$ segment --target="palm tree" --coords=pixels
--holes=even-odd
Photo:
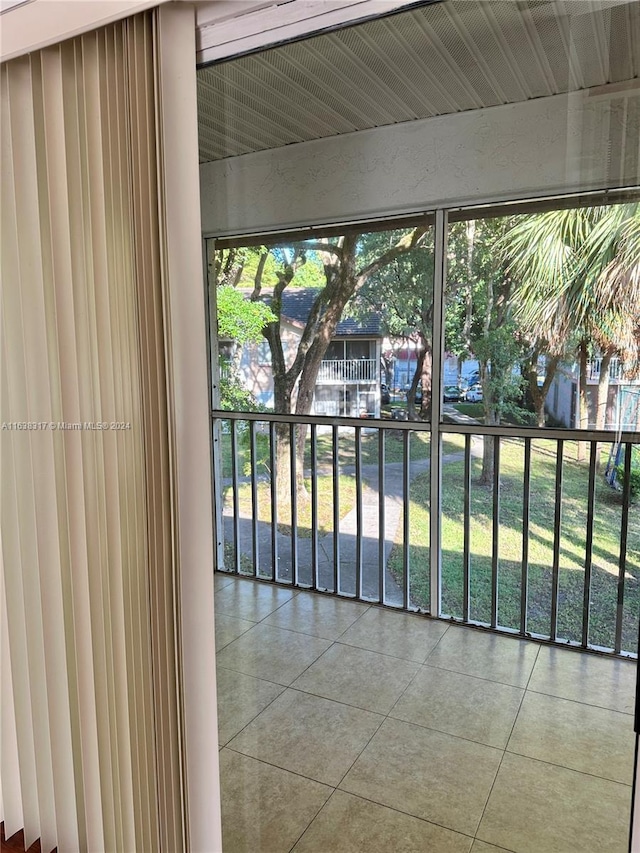
[[[602,354],[595,428],[603,428],[608,390],[609,365],[612,357],[618,355],[629,369],[637,370],[640,338],[640,205],[634,203],[567,209],[524,217],[504,236],[500,247],[510,273],[518,281],[515,293],[515,313],[524,332],[540,350],[545,352],[552,365],[572,351],[577,355],[580,371],[580,428],[588,426],[587,392],[587,364],[589,352],[595,346]],[[539,407],[543,417],[544,397],[551,383],[545,383]]]

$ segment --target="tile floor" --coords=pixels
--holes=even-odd
[[[217,575],[215,579],[224,853],[413,853],[626,853],[633,755],[634,664],[548,647],[343,600]]]

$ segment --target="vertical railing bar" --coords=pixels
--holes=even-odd
[[[274,421],[270,421],[269,426],[269,460],[271,476],[270,486],[271,508],[271,542],[272,566],[271,581],[277,581],[278,550],[277,485],[277,457],[276,446],[277,442],[276,431],[276,425]]]
[[[498,598],[499,552],[500,506],[500,448],[501,436],[495,436],[493,440],[493,488],[492,511],[492,563],[491,568],[492,572],[491,579],[491,627],[496,629],[498,621]]]
[[[312,572],[312,589],[316,589],[319,585],[318,546],[318,506],[317,461],[317,424],[311,424],[310,453],[311,491],[311,550]]]
[[[550,640],[555,641],[557,637],[557,628],[559,581],[560,550],[561,542],[562,507],[563,463],[563,455],[564,439],[559,439],[557,443],[555,486],[554,536],[552,575],[551,619],[550,632]]]
[[[222,431],[220,419],[213,418],[211,427],[212,455],[211,463],[212,471],[212,484],[213,506],[212,518],[214,531],[215,553],[215,571],[227,570],[224,552],[224,543],[225,539],[223,507],[224,501],[224,491],[222,473]]]
[[[521,591],[520,633],[525,635],[527,630],[528,608],[528,594],[529,580],[528,576],[529,560],[529,541],[530,507],[531,459],[531,439],[527,437],[524,440],[523,502],[522,533]]]
[[[290,477],[290,483],[291,497],[290,501],[291,509],[291,557],[292,577],[291,581],[294,586],[297,586],[299,581],[298,574],[298,531],[297,508],[297,482],[296,459],[296,441],[297,433],[295,423],[290,423],[289,428]]]
[[[356,556],[355,579],[355,595],[359,600],[362,596],[362,570],[363,548],[363,533],[362,529],[363,523],[362,486],[362,445],[361,438],[362,428],[356,425],[354,432],[355,450],[356,505]]]
[[[232,482],[233,512],[233,534],[234,556],[234,569],[235,573],[239,573],[240,569],[240,535],[239,512],[238,475],[237,448],[237,421],[231,419],[230,423]]]
[[[408,611],[409,605],[409,587],[410,553],[409,549],[410,541],[410,514],[409,510],[410,500],[410,443],[409,441],[410,433],[408,429],[403,432],[403,584],[402,588],[403,594],[403,608]]]
[[[332,464],[333,469],[332,473],[333,493],[333,575],[334,593],[339,594],[340,592],[339,586],[340,578],[339,566],[340,562],[340,545],[339,541],[340,533],[339,481],[339,457],[338,434],[338,427],[334,424],[332,427]]]
[[[471,435],[468,434],[464,436],[465,441],[464,460],[464,481],[463,536],[463,621],[468,623],[470,615],[470,527],[471,505]]]
[[[617,601],[615,639],[614,651],[618,655],[621,651],[623,620],[626,561],[628,530],[628,515],[631,492],[631,475],[632,443],[625,443],[624,478],[622,497],[622,509],[620,543]]]
[[[257,577],[259,570],[259,548],[258,527],[259,519],[258,486],[256,456],[256,421],[249,421],[250,437],[250,460],[251,482],[252,510],[252,541],[253,563],[253,576]]]
[[[385,583],[386,561],[386,533],[385,528],[386,524],[385,507],[385,448],[386,430],[382,428],[378,430],[378,482],[379,546],[378,581],[378,586],[379,602],[385,604]]]
[[[582,646],[586,649],[589,645],[590,611],[593,555],[593,538],[595,511],[595,485],[597,458],[597,442],[590,442],[590,453],[588,483],[587,510],[587,523],[585,549],[585,560],[582,621]]]
[[[217,283],[215,274],[211,275],[216,264],[209,267],[209,247],[215,253],[215,240],[211,238],[203,238],[202,245],[203,278],[206,305],[205,316],[208,382],[210,410],[220,410],[220,371],[218,345],[217,312]],[[210,434],[212,443],[211,466],[213,506],[212,519],[215,547],[215,570],[227,569],[224,551],[225,538],[224,523],[224,498],[222,452],[222,422],[217,418],[211,418]]]

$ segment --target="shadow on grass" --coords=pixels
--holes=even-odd
[[[581,642],[582,634],[585,569],[587,466],[568,460],[563,467],[563,509],[559,547],[558,638]],[[552,593],[552,576],[555,510],[555,454],[541,453],[532,458],[532,472],[529,538],[527,631],[549,636]],[[589,643],[609,648],[614,646],[618,599],[618,583],[622,502],[620,496],[609,488],[602,477],[597,481],[589,610]],[[498,597],[498,623],[504,627],[519,629],[522,582],[522,466],[513,446],[502,457],[500,489]],[[443,467],[442,558],[443,613],[463,618],[464,483],[462,463],[453,463]],[[473,460],[470,499],[470,618],[483,622],[490,622],[493,527],[493,489],[479,484],[480,461]],[[636,652],[640,606],[640,531],[636,520],[637,512],[630,510],[622,609],[622,649]],[[428,477],[420,476],[413,481],[410,494],[413,529],[428,529]],[[418,606],[428,604],[428,580],[415,577],[412,587]],[[416,575],[429,552],[425,545],[411,546],[410,561]],[[400,547],[398,543],[391,554],[391,572],[398,572]]]

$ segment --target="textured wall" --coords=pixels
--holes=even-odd
[[[626,97],[591,97],[583,92],[385,127],[205,164],[200,167],[203,231],[209,234],[228,234],[429,208],[586,189],[638,184],[640,95],[631,93]]]

